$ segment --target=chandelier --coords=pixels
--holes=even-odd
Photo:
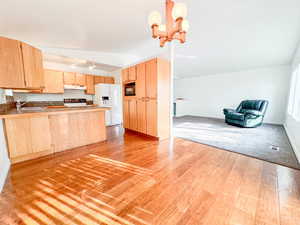
[[[189,28],[189,22],[185,19],[187,15],[187,6],[183,3],[175,3],[171,0],[166,0],[166,24],[161,24],[162,20],[160,13],[157,11],[153,11],[149,16],[149,24],[152,30],[152,36],[154,39],[159,38],[160,42],[160,47],[164,47],[165,43],[174,40],[179,40],[183,44],[186,40],[186,33]]]

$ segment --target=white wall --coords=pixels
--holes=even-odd
[[[4,121],[0,120],[0,192],[1,192],[7,176],[10,166],[10,161],[8,157],[8,153],[5,138],[3,128],[3,122]]]
[[[286,112],[285,128],[288,135],[291,143],[296,154],[299,162],[300,162],[300,121],[297,120],[291,115]],[[296,66],[300,64],[300,44],[299,47],[295,53],[295,55],[292,63],[292,67],[295,68]],[[290,87],[291,85],[291,78],[290,80]],[[291,74],[293,70],[292,68],[291,72]]]
[[[4,134],[3,125],[3,121],[1,118],[0,123],[0,192],[1,192],[6,179],[7,175],[10,165],[10,161],[8,157],[8,154],[6,142]],[[6,103],[6,101],[3,89],[0,89],[0,104],[2,104]]]
[[[175,80],[174,98],[184,98],[185,100],[177,103],[177,116],[188,115],[192,115],[208,117],[224,118],[222,108],[236,108],[241,101],[247,99],[265,99],[269,101],[269,107],[265,118],[265,122],[279,124],[283,124],[285,120],[285,115],[287,104],[290,74],[290,66],[275,66],[273,67],[261,68],[253,70],[196,77]]]

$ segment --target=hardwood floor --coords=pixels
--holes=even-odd
[[[300,171],[277,165],[181,139],[168,140],[160,142],[131,133],[126,134],[124,138],[120,135],[123,131],[118,127],[113,127],[108,130],[109,141],[76,149],[35,160],[14,165],[11,170],[4,191],[0,196],[0,225],[15,224],[83,224],[87,225],[98,224],[166,224],[245,225],[295,225],[300,224]]]

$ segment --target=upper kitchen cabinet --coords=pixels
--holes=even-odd
[[[128,81],[129,79],[129,75],[128,77],[129,73],[129,68],[125,68],[127,69],[123,69],[122,72],[122,81],[123,83]]]
[[[94,76],[92,75],[87,75],[85,76],[86,78],[86,94],[89,94],[94,95],[95,93],[95,89]]]
[[[74,72],[64,72],[63,76],[64,78],[64,84],[69,85],[75,85],[76,83],[76,73]]]
[[[1,37],[0,38],[0,87],[3,88],[25,88],[25,81],[23,64],[21,44],[19,41],[9,39]]]
[[[133,66],[129,68],[128,75],[128,80],[131,81],[135,81],[136,79],[136,66]]]
[[[100,83],[104,83],[104,77],[102,76],[94,76],[94,83],[96,84]]]
[[[75,80],[76,83],[74,84],[82,86],[86,86],[86,76],[85,78],[86,75],[78,73],[76,73],[76,82]]]
[[[23,43],[21,43],[22,54],[23,58],[24,73],[25,77],[25,84],[26,88],[39,89],[45,88],[44,87],[44,72],[42,60],[42,54],[40,50],[33,47],[27,44]]]
[[[115,82],[114,81],[114,77],[104,77],[104,83],[109,84],[114,84]]]
[[[42,55],[41,51],[31,46],[16,40],[7,39],[7,38],[0,37],[0,87],[4,88],[21,89],[42,89],[44,86],[44,77],[42,61]]]
[[[45,87],[43,91],[43,93],[64,93],[64,79],[63,72],[59,71],[50,70],[46,70],[44,71],[45,81]]]

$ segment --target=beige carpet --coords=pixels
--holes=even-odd
[[[227,124],[221,119],[208,118],[191,116],[183,116],[185,117],[174,118],[174,136],[191,140],[197,142],[217,147],[218,148],[235,152],[253,157],[278,164],[293,168],[300,169],[300,166],[284,129],[282,125],[265,124],[257,128],[241,128],[233,126]]]

